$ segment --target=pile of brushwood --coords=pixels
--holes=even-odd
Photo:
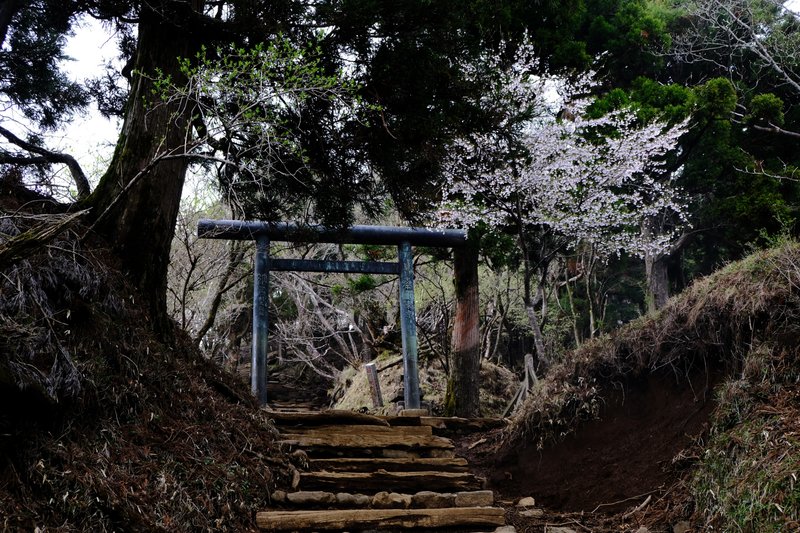
[[[572,514],[570,520],[580,520],[589,512],[616,514],[613,529],[646,526],[652,531],[670,531],[680,521],[698,531],[787,531],[800,529],[800,292],[800,243],[786,242],[770,250],[759,252],[697,282],[656,314],[641,318],[615,333],[580,347],[543,379],[511,425],[492,449],[495,487],[510,494],[534,496],[543,506]]]
[[[150,320],[105,244],[93,238],[77,217],[39,213],[5,204],[0,211],[0,530],[56,529],[60,531],[242,531],[255,530],[254,512],[267,506],[270,493],[290,480],[294,467],[276,446],[274,426],[256,406],[243,383],[202,358],[192,344],[176,329],[167,343],[151,334]]]

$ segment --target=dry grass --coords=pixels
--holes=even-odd
[[[149,318],[112,257],[97,243],[82,243],[77,232],[66,231],[38,252],[0,271],[0,530],[117,531],[255,531],[254,513],[269,504],[269,495],[276,486],[285,486],[291,478],[288,458],[275,446],[276,432],[264,412],[257,409],[244,384],[201,357],[189,339],[176,330],[174,343],[165,344],[149,332]],[[20,233],[37,219],[0,217],[0,242]]]
[[[534,442],[541,447],[572,431],[579,422],[597,416],[604,392],[615,382],[668,368],[679,377],[696,368],[724,367],[731,371],[741,368],[752,346],[771,340],[793,347],[800,335],[800,244],[788,243],[780,248],[758,253],[699,281],[657,313],[632,322],[613,334],[598,339],[569,354],[564,362],[554,367],[527,401],[509,428],[506,441],[514,444]]]
[[[586,421],[597,417],[610,391],[621,384],[667,370],[679,382],[688,383],[688,376],[698,370],[724,376],[716,391],[717,404],[707,441],[698,443],[695,458],[680,484],[690,500],[685,506],[697,527],[731,531],[780,531],[797,529],[800,512],[798,477],[800,473],[800,409],[800,243],[788,242],[779,247],[753,255],[695,283],[656,314],[641,319],[570,354],[565,362],[552,370],[527,401],[503,437],[508,448],[535,445],[540,448],[553,445]]]

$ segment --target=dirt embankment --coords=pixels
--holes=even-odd
[[[489,476],[491,485],[507,496],[521,497],[534,494],[539,502],[546,507],[566,511],[592,511],[598,509],[611,512],[627,509],[638,496],[641,501],[648,495],[665,488],[674,482],[676,470],[672,465],[674,457],[709,430],[709,416],[715,405],[711,389],[715,378],[697,373],[689,383],[668,373],[620,384],[605,395],[598,419],[587,422],[557,444],[540,449],[529,447],[506,455]]]
[[[800,525],[800,497],[795,484],[800,471],[800,435],[793,429],[797,410],[787,398],[800,398],[800,244],[790,243],[752,256],[696,283],[656,314],[631,323],[614,334],[579,348],[542,380],[506,433],[492,436],[470,453],[504,497],[532,496],[542,505],[558,512],[618,513],[612,528],[648,526],[651,531],[671,531],[674,524],[682,521],[697,530],[793,530]]]
[[[255,531],[254,512],[266,507],[272,490],[290,481],[292,466],[276,444],[273,424],[256,407],[244,383],[202,358],[191,342],[176,329],[172,340],[165,342],[151,334],[150,320],[105,244],[84,236],[87,228],[73,225],[43,246],[0,270],[0,530],[29,531],[40,528],[62,531]],[[0,246],[38,224],[58,223],[58,216],[6,211],[0,221]]]

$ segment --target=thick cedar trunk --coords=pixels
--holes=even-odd
[[[93,208],[93,216],[98,219],[95,228],[110,239],[124,263],[126,271],[140,289],[150,308],[157,330],[166,331],[167,321],[166,298],[169,253],[180,202],[187,166],[186,157],[164,157],[169,154],[177,156],[184,152],[188,129],[189,109],[157,103],[151,79],[158,70],[178,84],[181,80],[178,58],[191,56],[194,52],[191,28],[176,21],[186,20],[185,13],[170,12],[170,8],[182,3],[164,0],[157,5],[144,3],[141,10],[135,68],[138,74],[134,76],[123,127],[111,165],[88,202]],[[198,9],[202,2],[192,0],[192,9]]]
[[[468,246],[454,250],[454,263],[456,306],[452,340],[452,361],[448,395],[448,406],[452,407],[453,415],[466,418],[478,416],[480,407],[479,400],[480,358],[481,353],[479,323],[478,264],[478,254],[476,245],[471,240]]]

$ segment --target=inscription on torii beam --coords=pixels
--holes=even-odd
[[[406,409],[418,409],[420,405],[412,246],[448,247],[457,248],[467,245],[467,234],[464,230],[358,225],[340,230],[317,225],[306,226],[290,222],[271,222],[203,219],[198,222],[198,238],[242,240],[254,240],[256,244],[254,292],[251,388],[262,406],[267,404],[267,375],[266,371],[268,340],[269,271],[296,271],[393,274],[399,276],[399,298],[404,370],[404,399]],[[396,245],[398,249],[398,262],[344,261],[321,261],[290,259],[271,259],[269,255],[269,241],[382,245]]]

